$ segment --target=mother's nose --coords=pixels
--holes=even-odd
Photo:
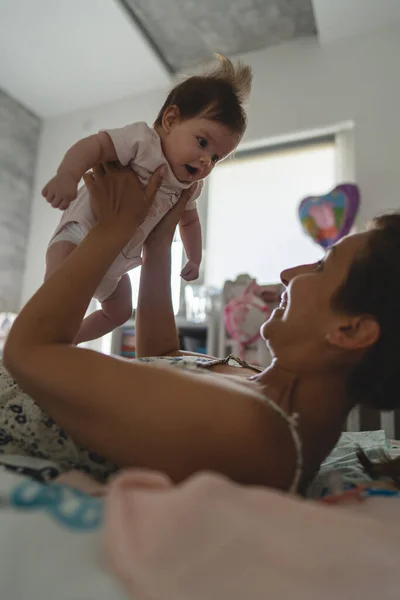
[[[281,282],[286,286],[288,285],[293,278],[299,275],[307,273],[312,272],[314,265],[312,264],[306,264],[304,265],[300,265],[283,270],[280,275]]]

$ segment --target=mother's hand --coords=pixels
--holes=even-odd
[[[91,206],[98,224],[108,229],[117,229],[120,234],[130,237],[147,216],[152,203],[159,188],[162,180],[162,173],[161,168],[154,172],[147,186],[143,189],[136,174],[130,167],[123,167],[109,163],[94,167],[92,172],[84,174],[84,180],[90,195]]]
[[[173,240],[175,231],[187,204],[192,196],[192,191],[190,188],[183,191],[178,201],[173,208],[168,211],[156,226],[149,234],[144,243],[144,248],[147,249],[160,245],[164,246],[170,246]]]

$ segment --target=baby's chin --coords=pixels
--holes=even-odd
[[[189,175],[185,169],[185,168],[180,165],[176,165],[169,163],[172,171],[177,180],[181,182],[182,183],[191,183],[192,181],[193,180],[189,179]]]

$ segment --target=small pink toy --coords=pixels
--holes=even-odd
[[[224,309],[224,320],[226,329],[231,338],[237,342],[239,347],[238,353],[240,358],[244,359],[244,348],[256,341],[260,336],[260,330],[261,326],[267,319],[270,313],[269,307],[262,298],[263,288],[257,284],[253,279],[241,295],[230,300]]]

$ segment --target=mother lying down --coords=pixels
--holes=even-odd
[[[261,372],[234,358],[223,360],[180,353],[171,299],[171,244],[176,226],[187,201],[185,194],[149,236],[144,245],[136,323],[138,359],[130,362],[73,346],[74,340],[89,303],[104,274],[146,216],[162,177],[157,172],[144,192],[131,169],[104,166],[85,176],[98,224],[22,310],[9,334],[4,353],[4,364],[0,376],[0,452],[41,456],[58,462],[63,469],[82,468],[99,478],[105,478],[118,468],[131,466],[162,471],[178,483],[196,471],[215,471],[239,482],[303,492],[337,441],[349,412],[360,403],[383,411],[400,406],[398,341],[400,332],[400,214],[378,217],[368,231],[348,236],[330,250],[322,261],[285,270],[280,276],[286,288],[281,303],[261,329],[272,354],[273,364]]]

